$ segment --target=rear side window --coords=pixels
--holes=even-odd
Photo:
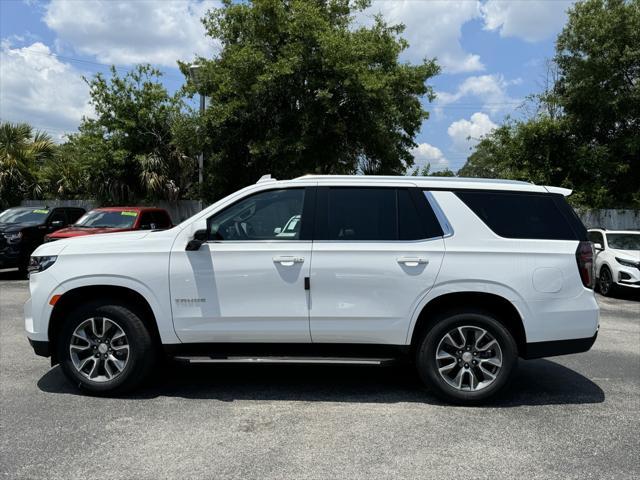
[[[569,218],[569,212],[561,210],[554,195],[548,194],[536,194],[513,192],[457,191],[456,195],[495,233],[506,238],[565,240],[583,240],[581,232],[576,232],[572,224],[576,221],[582,225],[577,218],[573,219]],[[572,210],[569,206],[565,204],[567,209]],[[586,240],[586,229],[584,235]]]
[[[433,212],[423,196],[406,188],[337,187],[332,187],[325,190],[320,199],[326,198],[326,217],[319,215],[320,224],[315,238],[333,240],[389,241],[398,240],[406,241],[433,238],[442,235],[442,231]]]
[[[359,188],[330,188],[328,202],[328,240],[397,240],[396,195],[395,189]]]

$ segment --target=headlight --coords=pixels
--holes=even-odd
[[[34,273],[41,272],[45,270],[54,264],[57,259],[57,256],[32,256],[29,263],[28,270],[29,273]]]
[[[21,240],[22,236],[22,232],[16,232],[14,233],[8,233],[2,234],[9,243],[17,243]]]
[[[640,267],[640,262],[636,262],[615,257],[616,261],[620,264],[624,266],[631,267]]]

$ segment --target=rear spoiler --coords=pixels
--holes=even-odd
[[[561,194],[566,197],[570,195],[571,195],[572,191],[571,189],[562,188],[560,187],[548,186],[544,186],[545,189],[550,193],[557,194]]]

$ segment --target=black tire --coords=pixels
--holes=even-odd
[[[70,382],[85,392],[95,395],[119,395],[130,391],[139,386],[148,376],[156,361],[156,350],[152,336],[137,313],[129,307],[117,304],[114,300],[88,303],[80,306],[70,313],[56,338],[56,347],[57,357],[64,373]],[[113,379],[100,382],[93,381],[81,374],[76,368],[71,358],[70,347],[74,330],[83,322],[93,317],[107,318],[115,321],[124,332],[128,341],[129,348],[128,359],[125,366],[119,374]]]
[[[425,385],[439,397],[448,402],[463,405],[472,405],[485,402],[496,395],[507,386],[517,366],[518,354],[516,342],[508,330],[490,313],[477,309],[458,309],[439,314],[433,319],[432,327],[425,331],[419,341],[416,356],[416,364],[419,376]],[[447,383],[438,370],[439,365],[436,359],[436,354],[438,346],[445,336],[453,330],[464,326],[480,328],[487,331],[499,344],[502,355],[502,364],[493,381],[487,386],[477,390],[461,390]]]
[[[604,265],[600,268],[600,273],[598,279],[598,289],[601,294],[606,297],[612,296],[616,290],[616,285],[614,282],[612,273],[608,266]]]

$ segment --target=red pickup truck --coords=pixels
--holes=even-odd
[[[105,207],[91,210],[84,215],[73,225],[45,236],[45,242],[85,235],[137,230],[164,229],[173,227],[168,211],[160,208],[150,207]]]

